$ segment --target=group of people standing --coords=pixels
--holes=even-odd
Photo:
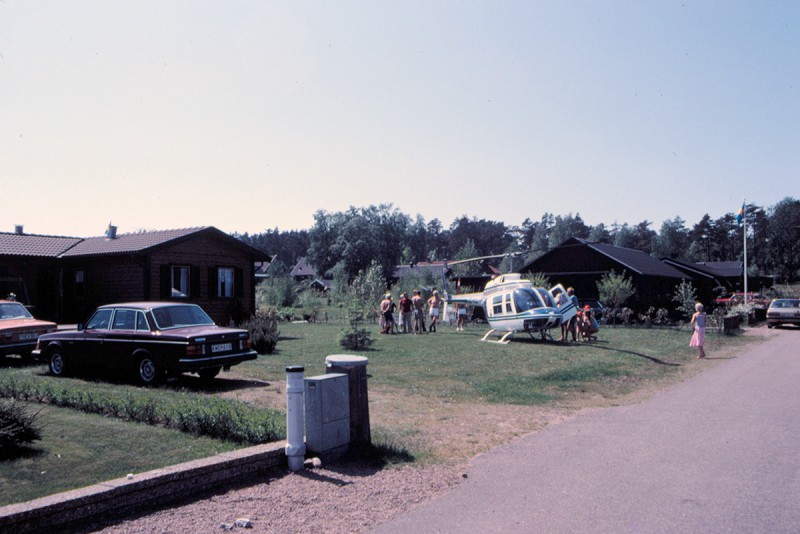
[[[380,319],[381,333],[387,334],[398,333],[419,334],[431,332],[435,333],[440,322],[441,309],[444,301],[440,296],[438,290],[434,289],[430,298],[426,299],[422,296],[420,290],[415,289],[411,298],[406,291],[402,293],[399,303],[395,303],[391,293],[387,293],[380,304]],[[466,316],[466,307],[456,305],[458,309],[458,329],[463,331],[463,323]],[[426,327],[426,317],[430,317],[430,322]]]
[[[599,331],[599,324],[590,306],[585,306],[581,309],[578,298],[575,294],[574,288],[569,287],[565,293],[556,289],[555,299],[557,307],[561,308],[571,301],[578,311],[568,322],[561,324],[561,336],[558,341],[563,342],[567,342],[570,334],[573,342],[579,339],[583,341],[593,341],[597,339],[596,335]]]

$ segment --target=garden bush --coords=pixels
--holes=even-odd
[[[9,457],[22,447],[41,439],[41,430],[36,423],[37,412],[30,413],[26,404],[4,399],[0,401],[0,458],[4,459]]]
[[[244,326],[249,332],[253,349],[260,354],[271,354],[275,350],[279,337],[278,323],[280,322],[280,316],[278,311],[271,308],[258,310],[256,314],[247,321]]]

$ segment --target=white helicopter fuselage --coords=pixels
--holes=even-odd
[[[483,306],[486,318],[492,329],[482,340],[488,340],[489,336],[498,332],[505,333],[500,341],[504,343],[515,332],[539,333],[545,335],[548,330],[568,321],[577,314],[577,308],[569,298],[560,308],[556,303],[557,290],[567,294],[562,285],[557,285],[549,290],[535,286],[529,281],[524,279],[517,273],[509,273],[497,277],[488,282],[483,292],[449,296],[449,302],[470,303]]]

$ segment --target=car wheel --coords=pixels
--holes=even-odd
[[[198,372],[199,377],[203,381],[210,381],[214,379],[219,373],[222,367],[214,367],[200,370]]]
[[[67,361],[61,349],[55,349],[50,351],[49,356],[49,373],[54,376],[66,376],[68,369]]]
[[[150,355],[141,355],[136,358],[137,366],[137,380],[143,385],[149,386],[158,383],[162,373],[159,367]]]

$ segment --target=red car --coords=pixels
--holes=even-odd
[[[169,302],[140,302],[100,306],[85,325],[79,325],[77,331],[62,331],[41,336],[33,356],[48,363],[51,375],[62,376],[80,368],[89,369],[121,370],[130,373],[141,384],[150,385],[158,382],[168,374],[195,372],[203,379],[212,380],[221,370],[257,357],[257,352],[252,349],[248,330],[219,327],[198,305]]]
[[[35,319],[25,307],[24,305],[16,301],[0,300],[0,356],[16,354],[26,358],[30,356],[40,335],[55,331],[58,326],[54,323]]]
[[[744,304],[744,292],[736,292],[731,296],[718,298],[713,301],[717,305],[731,306]],[[757,308],[766,308],[770,302],[764,295],[758,293],[748,292],[747,295],[747,302]]]

